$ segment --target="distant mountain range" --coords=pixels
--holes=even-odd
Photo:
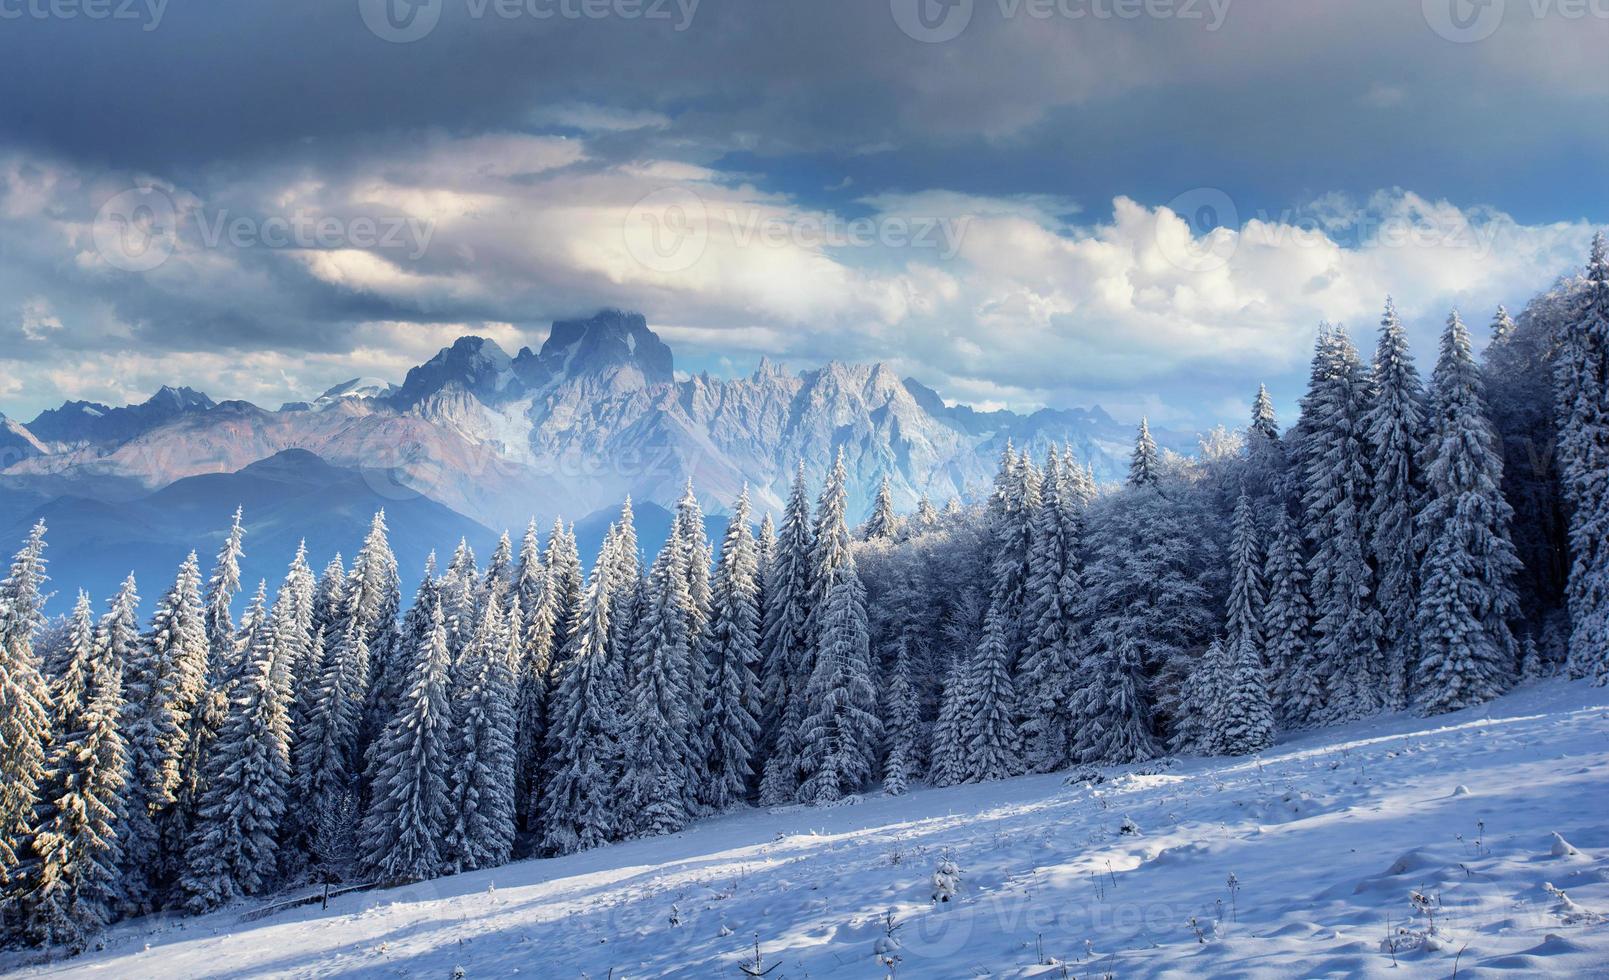
[[[151,535],[116,538],[119,547],[144,548],[170,529],[186,530],[173,558],[221,531],[236,503],[247,503],[248,529],[257,517],[248,490],[286,519],[285,540],[260,551],[294,549],[293,536],[327,529],[334,536],[314,553],[319,564],[347,537],[362,533],[361,510],[389,501],[394,533],[416,518],[438,536],[430,544],[442,548],[535,518],[545,527],[557,515],[602,528],[629,493],[641,518],[672,506],[690,477],[708,513],[723,513],[747,483],[758,509],[779,512],[798,461],[818,481],[841,447],[849,470],[851,517],[867,513],[879,482],[888,477],[898,506],[910,510],[924,494],[939,502],[987,488],[1007,438],[1041,455],[1051,444],[1070,444],[1102,481],[1121,478],[1137,420],[1118,422],[1101,410],[1044,410],[1028,415],[947,405],[937,392],[882,365],[842,364],[791,372],[765,361],[747,378],[676,377],[672,352],[639,314],[608,310],[589,319],[557,322],[538,353],[526,348],[511,356],[491,340],[465,336],[407,374],[400,384],[359,377],[311,399],[268,410],[242,401],[217,402],[191,387],[165,387],[143,404],[117,408],[75,400],[24,424],[0,415],[0,530],[55,513],[51,535],[58,563],[78,544],[61,540],[70,527],[81,528],[86,548],[111,525],[150,522]],[[176,526],[156,519],[157,510],[181,497],[189,508]],[[1161,444],[1185,453],[1194,450],[1194,435],[1157,432]],[[280,569],[289,552],[272,556]]]

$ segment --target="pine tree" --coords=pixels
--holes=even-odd
[[[1032,767],[1039,771],[1051,771],[1070,763],[1073,721],[1069,701],[1078,666],[1077,604],[1082,586],[1080,552],[1083,545],[1083,502],[1063,495],[1072,487],[1063,462],[1053,446],[1047,461],[1040,501],[1032,527],[1032,550],[1029,561],[1028,604],[1025,611],[1026,645],[1019,682],[1019,706],[1024,719],[1022,729],[1027,741],[1026,755]]]
[[[847,498],[847,475],[841,450],[817,501],[811,563],[812,605],[808,613],[811,671],[804,685],[804,706],[799,733],[800,799],[826,803],[857,790],[870,776],[880,732],[875,693],[864,589],[857,571],[845,513]]]
[[[83,701],[64,721],[65,725],[56,732],[36,814],[37,828],[31,844],[36,860],[29,873],[30,889],[24,899],[30,936],[36,943],[81,952],[124,902],[121,871],[125,776],[128,761],[118,723],[122,702],[119,668],[116,661],[95,657],[76,666],[89,677]]]
[[[615,829],[619,804],[613,770],[618,753],[618,707],[614,700],[623,685],[619,664],[609,658],[609,593],[597,571],[583,593],[580,615],[576,617],[573,654],[558,667],[557,683],[550,697],[546,751],[548,776],[542,787],[543,848],[551,853],[565,854],[606,844]]]
[[[552,586],[545,565],[535,589],[533,606],[525,607],[523,597],[515,599],[527,614],[521,626],[514,680],[516,691],[516,734],[515,738],[517,814],[522,828],[528,831],[537,830],[537,813],[541,792],[541,774],[544,768],[550,696],[555,683],[554,654],[558,592]]]
[[[362,770],[360,739],[365,707],[364,693],[370,658],[360,619],[349,615],[343,618],[341,634],[332,640],[320,633],[316,641],[324,647],[318,676],[309,683],[314,694],[293,746],[296,799],[306,834],[312,834],[319,816],[339,808],[343,800],[356,792],[357,777]]]
[[[1427,713],[1439,713],[1477,704],[1500,694],[1511,682],[1519,651],[1508,623],[1519,614],[1512,579],[1520,566],[1508,534],[1512,510],[1501,494],[1502,463],[1481,397],[1481,377],[1472,355],[1466,329],[1455,311],[1449,318],[1432,384],[1432,431],[1428,444],[1428,501],[1421,516],[1420,532],[1427,545],[1418,626],[1423,653],[1417,677],[1420,703]]]
[[[878,715],[863,588],[855,568],[853,556],[846,552],[846,562],[833,573],[834,585],[824,604],[816,642],[814,669],[805,693],[808,708],[800,738],[800,764],[805,776],[798,791],[801,799],[819,804],[832,802],[859,790],[870,779],[882,728]]]
[[[188,847],[188,839],[205,781],[207,761],[212,745],[227,717],[230,705],[230,688],[240,668],[240,651],[231,612],[233,601],[241,586],[239,563],[243,555],[243,508],[237,507],[228,533],[216,557],[203,597],[203,602],[208,651],[206,694],[192,719],[178,804],[167,832],[176,846]]]
[[[940,518],[938,510],[927,496],[923,495],[918,502],[916,514],[914,519],[915,533],[927,533],[934,530],[939,526]]]
[[[1168,743],[1169,751],[1180,754],[1216,755],[1221,752],[1222,699],[1229,682],[1230,666],[1229,655],[1220,636],[1214,638],[1199,659],[1182,678],[1183,689],[1178,702],[1178,714]]]
[[[141,639],[139,634],[137,609],[139,600],[135,578],[131,573],[121,585],[118,592],[108,604],[108,609],[98,623],[96,634],[97,657],[115,666],[120,678],[131,661],[138,658]]]
[[[815,587],[813,557],[816,542],[806,493],[803,463],[798,467],[767,577],[762,719],[765,761],[759,800],[769,806],[794,800],[800,780],[799,739],[805,705],[805,691],[813,666],[809,621]]]
[[[536,522],[533,517],[525,530],[516,562],[512,572],[508,595],[508,602],[518,601],[528,619],[538,606],[546,586],[547,575],[545,566],[542,561]]]
[[[549,587],[554,590],[554,636],[552,648],[554,652],[555,667],[559,666],[572,648],[571,633],[584,620],[583,603],[584,574],[573,531],[566,528],[562,521],[556,520],[549,536],[545,560],[549,573]],[[609,593],[605,590],[605,599],[609,598]]]
[[[414,646],[409,685],[373,749],[372,801],[361,822],[359,855],[367,871],[381,881],[395,882],[428,879],[442,872],[444,840],[453,823],[448,808],[447,774],[452,766],[454,721],[449,695],[450,660],[443,612],[438,598],[430,608],[428,629]]]
[[[918,775],[918,750],[919,720],[917,698],[911,675],[908,638],[902,637],[897,648],[894,663],[888,677],[883,714],[885,725],[887,752],[884,764],[884,790],[891,795],[902,795],[908,790],[910,781]]]
[[[45,523],[35,523],[22,549],[15,555],[6,578],[0,582],[0,927],[8,924],[22,844],[28,833],[45,764],[45,753],[49,737],[49,697],[33,644],[33,636],[43,622],[45,570]]]
[[[758,568],[753,538],[749,526],[749,500],[746,486],[739,498],[726,531],[717,568],[707,646],[713,667],[701,722],[703,763],[697,774],[700,804],[719,811],[744,798],[753,774],[759,726],[755,716],[760,700],[755,671],[759,661]]]
[[[1266,662],[1264,625],[1266,594],[1263,572],[1264,558],[1251,498],[1244,490],[1236,504],[1231,547],[1232,580],[1223,653],[1224,675],[1215,692],[1214,750],[1229,755],[1248,754],[1266,749],[1273,742],[1273,720]]]
[[[322,629],[327,636],[337,629],[337,621],[345,604],[346,572],[341,553],[336,553],[320,574],[315,587],[313,606],[313,619],[310,632],[315,633]]]
[[[933,785],[942,787],[960,784],[967,779],[968,748],[964,736],[964,727],[966,723],[965,659],[952,652],[944,683],[939,712],[932,734],[929,775],[929,780]]]
[[[506,529],[501,535],[488,562],[477,591],[477,609],[484,612],[485,604],[494,597],[507,597],[514,570],[514,557],[510,538]]]
[[[514,767],[514,690],[508,662],[512,636],[503,616],[498,590],[504,586],[493,583],[473,643],[453,668],[454,748],[451,758],[453,773],[448,809],[455,819],[445,841],[444,859],[454,872],[506,864],[512,852],[515,832]]]
[[[644,613],[633,655],[628,721],[631,732],[621,788],[624,805],[636,833],[648,836],[676,832],[687,823],[691,798],[691,720],[688,712],[690,676],[692,601],[688,588],[688,538],[673,532],[649,572],[649,604]]]
[[[1573,677],[1592,677],[1597,685],[1609,684],[1609,475],[1609,347],[1609,246],[1601,232],[1594,237],[1574,316],[1564,330],[1554,374],[1559,438],[1560,479],[1570,511],[1568,537],[1572,562],[1566,591],[1571,627],[1567,668]]]
[[[278,664],[286,648],[279,632],[295,628],[289,593],[282,594],[273,611],[253,630],[255,637],[230,698],[229,711],[206,760],[206,780],[180,886],[192,911],[205,911],[265,889],[276,878],[279,840],[289,786],[289,676]]]
[[[1010,669],[1011,652],[1008,646],[1005,616],[999,604],[992,604],[986,619],[983,636],[970,664],[965,682],[971,693],[971,710],[964,729],[967,748],[966,770],[969,780],[985,781],[1006,778],[1019,773],[1022,766],[1022,740],[1016,724],[1016,692]]]
[[[1421,559],[1413,525],[1424,498],[1423,476],[1420,471],[1425,421],[1424,393],[1396,309],[1388,297],[1374,367],[1374,401],[1365,418],[1373,486],[1365,523],[1370,537],[1369,546],[1378,581],[1376,604],[1382,618],[1384,657],[1383,695],[1385,708],[1396,710],[1406,706],[1409,671],[1414,661],[1418,574]]]
[[[449,651],[456,661],[473,637],[477,621],[477,594],[480,576],[476,557],[467,540],[461,537],[441,579],[440,587]]]
[[[1312,384],[1303,404],[1301,455],[1305,480],[1303,499],[1306,516],[1305,529],[1315,547],[1309,563],[1309,581],[1315,617],[1315,654],[1325,673],[1325,721],[1358,718],[1379,709],[1383,705],[1384,671],[1380,656],[1381,618],[1374,604],[1374,580],[1367,558],[1369,547],[1366,516],[1372,482],[1368,470],[1365,413],[1370,390],[1370,378],[1348,336],[1338,327],[1321,332],[1314,358]]]
[[[1128,480],[1128,485],[1132,487],[1153,486],[1160,480],[1160,462],[1157,447],[1151,435],[1148,424],[1148,419],[1142,418],[1138,436],[1131,458]]]
[[[688,670],[688,717],[696,723],[702,713],[704,700],[708,689],[711,666],[706,634],[711,613],[712,597],[711,569],[713,557],[702,513],[689,478],[678,506],[672,533],[680,538],[685,561],[684,573],[687,583],[689,647]]]
[[[901,523],[894,510],[889,480],[886,474],[881,481],[872,512],[862,529],[862,538],[866,540],[889,540],[898,536]]]
[[[1285,724],[1295,726],[1313,723],[1322,707],[1323,695],[1318,667],[1310,642],[1311,612],[1306,587],[1306,576],[1300,533],[1282,505],[1276,509],[1270,532],[1265,574],[1269,598],[1264,613],[1264,628],[1268,663],[1271,675],[1276,678],[1273,695],[1276,717]]]

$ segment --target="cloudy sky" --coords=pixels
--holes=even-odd
[[[1293,406],[1318,321],[1340,321],[1371,338],[1388,292],[1411,322],[1422,355],[1450,306],[1484,322],[1499,301],[1514,307],[1582,260],[1591,229],[1609,223],[1609,0],[462,0],[0,0],[0,411],[23,419],[68,397],[125,403],[169,382],[277,406],[358,374],[394,378],[460,333],[489,334],[510,349],[541,342],[550,321],[613,306],[642,310],[689,370],[746,373],[763,353],[803,367],[832,358],[889,361],[957,401],[1024,408],[1094,404],[1184,428],[1238,420],[1259,380]]]

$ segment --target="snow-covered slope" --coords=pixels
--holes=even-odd
[[[740,812],[702,822],[683,834],[365,894],[248,921],[239,907],[197,920],[135,921],[110,932],[105,951],[29,972],[46,976],[123,977],[279,976],[482,977],[737,977],[757,938],[770,978],[882,977],[875,953],[898,955],[897,977],[1412,976],[1603,976],[1609,969],[1609,691],[1549,680],[1477,709],[1428,720],[1401,716],[1286,739],[1259,759],[1188,760],[1139,772],[1106,771],[1098,784],[1065,785],[1060,775],[862,800],[851,807]],[[959,888],[949,902],[933,902],[935,868],[948,859],[960,869]]]

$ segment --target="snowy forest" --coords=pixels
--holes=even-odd
[[[566,524],[504,538],[483,564],[462,542],[405,600],[382,512],[349,563],[337,554],[316,573],[305,542],[276,588],[257,583],[237,622],[243,514],[208,567],[193,552],[145,615],[133,576],[103,606],[80,591],[70,616],[47,618],[49,529],[38,523],[0,582],[0,934],[5,944],[85,950],[109,921],[165,909],[201,913],[246,897],[315,882],[400,883],[678,831],[697,818],[739,806],[830,805],[863,794],[1148,760],[1171,754],[1253,755],[1282,733],[1409,709],[1431,715],[1483,703],[1525,678],[1559,673],[1609,683],[1609,255],[1599,234],[1585,266],[1514,316],[1497,309],[1480,356],[1459,313],[1450,314],[1427,375],[1388,298],[1371,355],[1340,326],[1320,327],[1299,418],[1282,427],[1266,389],[1256,390],[1244,430],[1209,432],[1192,458],[1159,451],[1142,421],[1124,486],[1101,487],[1067,447],[1005,448],[991,491],[897,515],[886,486],[864,523],[846,514],[846,469],[797,474],[783,513],[756,515],[743,495],[715,542],[689,485],[667,540],[646,562],[628,499],[589,570]]]

